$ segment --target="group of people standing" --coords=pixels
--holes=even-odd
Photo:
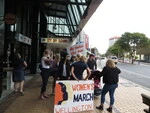
[[[53,52],[48,50],[45,50],[42,59],[41,57],[42,70],[41,68],[42,85],[41,90],[40,99],[45,99],[49,97],[46,93],[46,88],[48,81],[49,77],[52,76],[53,76],[52,94],[54,94],[54,92],[55,84],[56,80],[78,80],[76,81],[82,80],[86,80],[90,77],[91,73],[91,69],[92,70],[97,68],[96,61],[94,59],[94,54],[93,56],[91,55],[87,62],[87,60],[86,57],[80,54],[75,55],[77,56],[72,56],[70,57],[67,53],[62,51],[60,54],[61,55],[53,55]],[[86,77],[83,77],[83,73],[86,69],[87,75]]]
[[[49,59],[49,54],[52,53],[47,50],[44,53],[44,55],[41,60],[43,68],[47,68],[42,70],[41,74],[43,82],[43,85],[42,85],[40,98],[43,99],[47,98],[47,95],[45,94],[46,90],[46,86],[48,81],[49,76],[53,76],[54,77],[53,88],[53,92],[54,94],[55,81],[58,80],[78,80],[76,81],[83,80],[87,80],[90,76],[92,71],[97,69],[97,64],[93,54],[89,55],[89,57],[87,60],[85,56],[78,54],[76,55],[78,56],[73,56],[70,58],[71,57],[67,54],[64,54],[64,53],[60,55],[60,61],[58,57],[57,62],[53,63],[52,63],[53,61],[51,57]],[[102,110],[104,109],[105,96],[109,91],[110,101],[110,105],[108,109],[107,107],[107,111],[112,112],[112,108],[114,104],[114,94],[115,90],[118,86],[119,77],[119,73],[121,73],[120,69],[119,69],[111,59],[108,59],[99,77],[103,77],[103,81],[104,85],[102,89],[100,103],[100,105],[96,107],[97,109]],[[52,71],[54,67],[52,64],[57,64],[55,72]],[[86,77],[83,77],[83,73],[86,69],[87,75]],[[50,73],[53,72],[53,74]],[[47,63],[48,62],[50,63]]]
[[[67,53],[63,52],[59,54],[53,55],[53,52],[48,50],[45,50],[41,59],[41,66],[42,66],[41,70],[42,86],[41,85],[40,99],[44,99],[49,98],[49,95],[46,94],[46,88],[48,81],[49,77],[52,76],[53,78],[52,90],[52,94],[54,94],[55,84],[56,80],[78,80],[76,81],[83,80],[87,80],[90,76],[92,71],[97,69],[97,64],[93,54],[89,55],[89,57],[88,59],[84,56],[80,54],[78,54],[75,56],[71,56],[71,59],[70,57]],[[114,93],[116,88],[118,87],[119,75],[121,72],[120,70],[111,59],[108,59],[105,66],[104,66],[99,77],[103,77],[103,81],[104,85],[102,89],[100,103],[100,105],[96,107],[97,109],[102,110],[104,109],[105,96],[109,91],[110,101],[110,105],[108,109],[107,107],[107,111],[112,112],[112,108],[114,104]],[[16,56],[13,65],[14,69],[13,71],[14,91],[15,93],[19,92],[22,95],[24,95],[23,90],[24,80],[24,68],[27,67],[27,63],[21,58],[20,54],[16,54]],[[87,74],[85,78],[83,75],[83,73],[86,69]]]

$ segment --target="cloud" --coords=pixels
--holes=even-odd
[[[149,4],[150,4],[150,0],[104,0],[102,3],[91,18],[88,22],[84,29],[85,33],[90,36],[89,37],[90,45],[98,48],[99,52],[101,53],[105,53],[108,47],[109,42],[109,38],[113,37],[114,36],[120,36],[125,32],[138,32],[143,33],[148,37],[150,37],[150,31],[149,33],[150,25],[150,18],[149,13],[150,9]]]

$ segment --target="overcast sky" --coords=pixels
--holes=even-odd
[[[146,36],[150,38],[150,0],[103,0],[103,1],[99,7],[88,22],[84,28],[85,33],[89,36],[90,46],[91,47],[97,47],[99,51],[101,54],[105,53],[108,48],[109,42],[109,38],[113,37],[114,36],[120,36],[125,32],[132,32],[130,33],[137,32],[144,33]]]

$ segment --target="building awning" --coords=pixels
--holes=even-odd
[[[85,25],[95,11],[102,1],[103,0],[40,0],[40,3],[42,8],[46,15],[47,19],[47,25],[48,31],[52,33],[57,37],[75,37],[78,35]]]

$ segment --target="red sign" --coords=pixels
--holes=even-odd
[[[88,49],[89,47],[89,39],[88,35],[85,35],[85,48]]]
[[[6,14],[4,17],[4,22],[7,24],[11,24],[9,25],[15,24],[17,20],[15,15],[10,13]]]

